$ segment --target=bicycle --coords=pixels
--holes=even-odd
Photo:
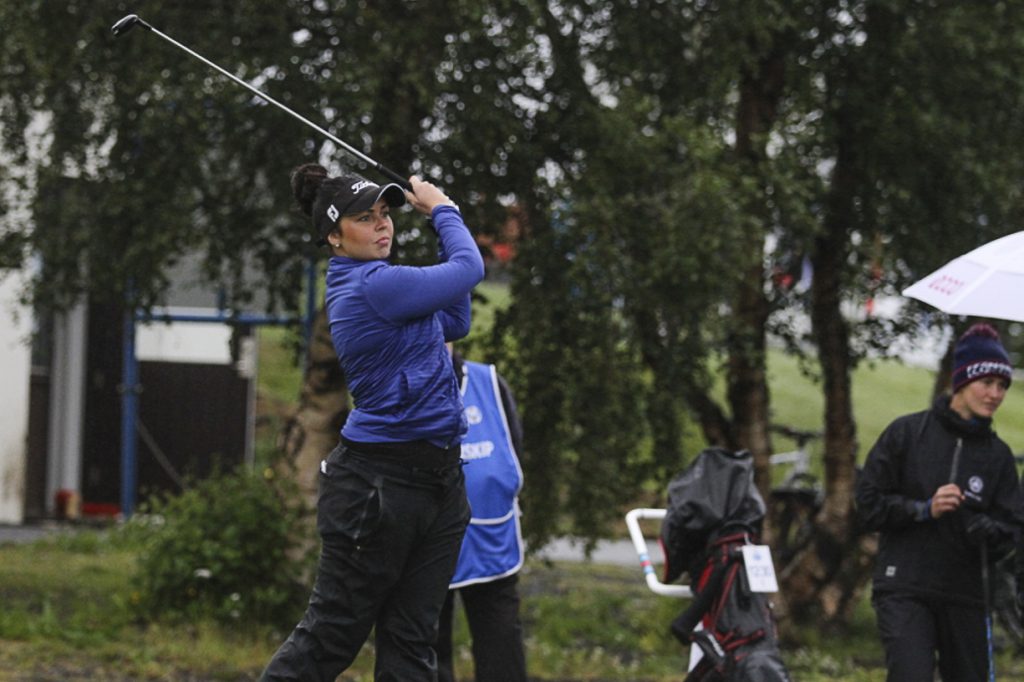
[[[783,425],[772,425],[769,430],[793,440],[797,449],[770,455],[769,462],[772,467],[789,465],[790,469],[780,483],[772,486],[770,493],[770,517],[773,522],[773,552],[780,565],[785,565],[812,541],[814,527],[813,520],[824,502],[824,492],[818,478],[810,469],[811,457],[808,447],[809,443],[824,436],[821,431],[802,430]]]
[[[1024,651],[1024,619],[1016,605],[1015,554],[1011,553],[996,563],[992,579],[992,590],[993,622],[1001,626],[1002,630],[1016,651]],[[1024,463],[1024,454],[1017,454],[1014,458],[1019,471]]]

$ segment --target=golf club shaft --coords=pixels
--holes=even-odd
[[[219,66],[183,44],[134,16],[133,21],[126,24],[126,30],[134,25],[138,25],[186,52],[248,90],[268,103],[277,107],[281,110],[315,130],[351,154],[374,168],[389,179],[407,190],[412,190],[408,180],[342,140],[322,127],[299,114],[258,89]],[[114,25],[115,35],[119,34],[118,27],[125,25],[127,17]]]
[[[989,682],[995,682],[996,678],[995,671],[994,649],[992,627],[992,601],[990,591],[990,584],[988,558],[988,550],[987,541],[983,541],[981,547],[981,563],[984,612],[986,631],[988,678]]]

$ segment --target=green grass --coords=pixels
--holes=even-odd
[[[28,545],[0,545],[0,680],[88,680],[182,679],[237,680],[267,659],[276,644],[277,634],[254,630],[230,631],[204,622],[175,627],[139,622],[133,607],[139,596],[133,587],[137,553],[120,533],[82,529],[67,535],[56,535]]]
[[[286,633],[255,629],[232,631],[206,623],[186,625],[140,624],[131,616],[133,551],[110,539],[112,534],[83,531],[76,543],[50,539],[29,545],[0,547],[0,585],[4,586],[5,606],[0,624],[0,670],[2,679],[166,679],[237,680],[254,679]],[[522,612],[530,676],[539,680],[644,680],[650,682],[679,680],[689,652],[672,638],[666,628],[684,602],[651,594],[636,569],[601,565],[529,561],[521,575]],[[799,679],[848,679],[842,675],[855,670],[851,650],[861,653],[872,644],[858,639],[856,645],[837,649],[835,643],[787,651],[797,670],[827,669],[829,677]],[[455,658],[459,679],[471,679],[472,666],[467,629],[461,609],[456,609]],[[372,680],[373,649],[369,644],[343,680]]]
[[[281,327],[261,327],[258,331],[258,388],[261,398],[292,406],[298,397],[302,379],[302,369],[298,363],[297,344],[301,339],[301,330]]]
[[[0,680],[254,680],[287,633],[259,627],[226,628],[207,623],[178,624],[143,623],[132,617],[134,550],[113,531],[80,530],[74,537],[49,538],[32,544],[0,546],[0,592],[5,607],[0,611]],[[669,635],[668,625],[686,603],[649,592],[638,568],[529,560],[521,573],[522,615],[531,680],[588,681],[679,682],[690,652]],[[885,677],[872,611],[866,601],[860,604],[850,628],[841,638],[812,628],[787,635],[781,651],[794,679],[803,682],[881,682]],[[472,660],[463,612],[458,607],[455,619],[455,661],[458,678],[469,681],[472,675]],[[352,668],[341,679],[350,682],[370,682],[375,652],[368,643]],[[1007,651],[998,654],[999,679],[1022,679],[1024,660]]]
[[[860,462],[884,429],[896,416],[928,408],[935,372],[927,368],[908,366],[896,360],[885,360],[862,364],[852,375],[852,387]],[[796,360],[774,350],[769,357],[769,377],[774,422],[804,429],[821,431],[824,419],[824,401],[820,385],[800,373]],[[994,420],[997,431],[1015,453],[1024,453],[1024,382],[1014,383]],[[780,437],[776,449],[788,449],[793,446]]]
[[[50,542],[31,545],[18,551],[1,551],[3,577],[0,581],[0,602],[5,605],[0,611],[0,632],[18,639],[41,640],[55,640],[71,646],[87,645],[103,640],[126,624],[123,607],[129,598],[124,579],[131,567],[131,556],[115,548],[106,546],[90,534],[76,540],[59,537]]]
[[[0,546],[0,680],[254,680],[288,632],[255,626],[231,629],[204,622],[179,625],[140,622],[133,607],[138,597],[133,588],[136,554],[131,542],[110,531],[85,530],[23,546]],[[537,680],[676,682],[682,678],[689,652],[670,636],[667,626],[686,603],[651,593],[637,568],[530,560],[521,576],[522,610],[530,675]],[[803,682],[872,682],[886,679],[873,614],[867,599],[858,604],[854,619],[842,637],[829,636],[814,627],[794,632],[783,622],[783,656],[794,678]],[[898,415],[926,407],[934,372],[893,361],[865,363],[852,378],[861,458],[887,424]],[[296,365],[291,333],[281,328],[260,329],[258,447],[271,451],[301,389],[301,368]],[[774,351],[768,359],[774,421],[805,429],[821,429],[824,408],[820,385],[801,375],[794,360]],[[1024,381],[1014,385],[996,421],[1000,434],[1016,452],[1024,452]],[[486,282],[479,288],[487,300],[474,303],[474,335],[490,328],[495,312],[509,303],[507,286]],[[470,680],[473,671],[467,626],[460,608],[455,616],[455,663],[459,679]],[[372,681],[373,647],[368,643],[354,665],[341,679],[351,682]],[[997,668],[1000,679],[1024,679],[1024,662],[1011,651],[1000,652]],[[780,438],[775,446],[782,450],[791,446]]]

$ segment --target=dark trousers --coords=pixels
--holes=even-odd
[[[315,585],[304,617],[270,661],[261,679],[267,681],[292,680],[332,682],[350,665],[374,628],[376,653],[375,681],[434,682],[437,675],[434,649],[438,621],[470,514],[457,447],[438,457],[396,457],[366,456],[342,445],[329,456],[321,470],[317,520],[322,546]]]
[[[518,575],[514,574],[498,580],[470,585],[450,591],[441,614],[437,647],[439,682],[455,682],[452,660],[452,621],[456,591],[463,605],[471,634],[476,681],[481,682],[526,682],[527,678],[519,609],[520,602],[517,589]]]
[[[872,599],[877,622],[885,652],[889,682],[933,682],[936,665],[936,656],[941,679],[945,682],[985,682],[988,678],[987,637],[983,607],[965,606],[922,597],[899,594],[875,594]]]

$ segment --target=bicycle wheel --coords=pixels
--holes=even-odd
[[[997,637],[1000,632],[1004,635],[1006,644],[1018,652],[1024,650],[1024,623],[1016,606],[1016,585],[1013,573],[1013,555],[997,563],[992,575],[993,582],[992,587],[992,621],[997,630]]]
[[[771,516],[773,527],[773,554],[781,565],[786,564],[812,541],[814,532],[814,518],[821,505],[819,492],[813,489],[800,488],[780,489],[771,491]]]

